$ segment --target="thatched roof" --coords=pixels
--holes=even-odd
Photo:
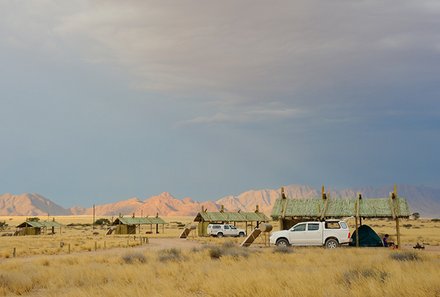
[[[158,217],[119,217],[111,224],[113,225],[117,225],[121,224],[126,225],[145,225],[162,224],[166,224],[166,223],[162,218]]]
[[[210,212],[202,211],[197,214],[194,220],[196,222],[204,221],[207,222],[262,222],[266,222],[270,220],[265,214],[258,212]]]
[[[273,208],[271,215],[273,219],[288,218],[339,218],[353,216],[357,216],[367,218],[383,218],[410,217],[410,211],[406,199],[401,197],[390,198],[391,198],[347,199],[338,198],[332,199],[331,198],[325,199],[320,198],[304,199],[293,199],[281,198],[277,199]]]
[[[57,222],[53,221],[26,221],[17,226],[17,228],[29,227],[40,228],[62,227],[63,225]]]

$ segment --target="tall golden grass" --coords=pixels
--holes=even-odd
[[[59,256],[42,256],[27,258],[2,260],[0,267],[0,296],[18,295],[33,296],[176,296],[211,296],[215,297],[232,296],[363,296],[431,296],[436,297],[440,296],[440,258],[438,253],[410,252],[401,252],[383,248],[326,250],[322,248],[298,248],[288,252],[275,252],[275,248],[259,249],[245,249],[229,246],[218,246],[216,252],[210,247],[183,251],[176,250],[154,251],[146,249],[133,249]]]

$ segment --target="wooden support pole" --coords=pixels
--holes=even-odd
[[[396,226],[397,242],[397,248],[399,248],[400,250],[401,246],[400,230],[399,218],[397,217],[396,217]]]
[[[97,241],[95,241],[95,251],[97,251]]]
[[[13,256],[15,259],[16,255],[16,249],[14,246],[13,251]]]
[[[68,247],[68,254],[72,253],[71,252],[71,245],[69,242]]]
[[[355,230],[356,228],[356,247],[359,247],[359,239],[358,224],[358,218],[356,215],[355,222],[356,220],[355,226],[356,224]]]

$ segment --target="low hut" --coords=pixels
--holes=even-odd
[[[408,218],[411,214],[406,199],[398,196],[396,187],[388,198],[373,198],[363,199],[360,193],[357,198],[345,199],[341,198],[333,199],[328,198],[323,186],[321,198],[301,199],[287,199],[283,188],[281,188],[281,197],[277,199],[274,205],[271,216],[275,220],[279,221],[281,230],[287,230],[298,222],[308,220],[322,220],[330,218],[337,218],[354,217],[356,221],[356,232],[363,218],[385,218],[395,220],[398,245],[400,245],[400,233],[399,218]]]
[[[153,233],[153,225],[155,225],[155,229],[156,233],[159,233],[159,225],[162,225],[162,231],[164,234],[164,225],[167,223],[157,215],[156,217],[120,217],[115,220],[112,224],[115,234],[136,234],[137,228],[140,235],[141,231],[141,225],[149,225],[151,230],[145,233]]]
[[[55,234],[55,228],[59,228],[59,232],[61,233],[61,229],[62,225],[59,223],[53,220],[54,221],[34,221],[26,220],[26,221],[22,223],[17,226],[17,230],[14,235],[22,236],[27,235],[53,234]]]
[[[255,222],[255,228],[262,222],[268,222],[270,219],[263,213],[259,212],[258,205],[254,212],[244,212],[240,211],[236,212],[225,212],[223,205],[219,212],[207,212],[202,206],[202,211],[197,214],[193,222],[198,222],[198,236],[207,236],[207,228],[209,224],[216,223],[222,224],[225,223],[232,223],[236,226],[236,223],[244,223],[246,226],[246,234],[249,226],[252,230]]]

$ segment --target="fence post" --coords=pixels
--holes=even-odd
[[[95,241],[95,251],[97,251],[97,241]]]
[[[15,259],[16,255],[16,247],[14,247],[13,250],[13,256]]]
[[[71,252],[71,245],[69,242],[68,247],[68,254],[72,253]]]

